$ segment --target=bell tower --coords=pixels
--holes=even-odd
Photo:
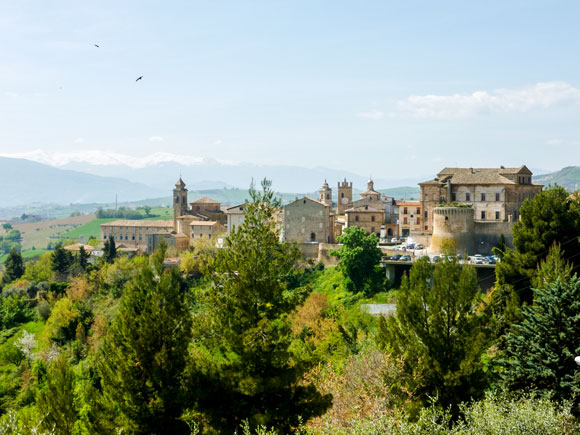
[[[344,214],[344,211],[351,207],[352,203],[352,182],[347,182],[345,177],[343,182],[338,182],[338,194],[337,205],[338,203],[337,210],[338,214]]]
[[[323,203],[328,206],[332,207],[332,189],[330,189],[328,184],[326,180],[322,186],[319,191],[319,196],[318,198],[319,202]]]
[[[174,230],[177,231],[177,218],[187,213],[187,208],[188,190],[184,187],[186,186],[181,177],[175,185],[175,189],[173,189],[173,207],[174,215],[173,213],[174,226]]]

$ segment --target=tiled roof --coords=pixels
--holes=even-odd
[[[354,212],[378,212],[382,213],[385,211],[373,207],[367,206],[357,206],[359,207],[355,207],[345,210],[345,213]]]
[[[120,227],[152,227],[169,228],[173,228],[173,221],[169,220],[118,220],[107,223],[104,223],[99,226],[104,227]]]
[[[219,202],[212,199],[208,197],[202,197],[190,203],[191,204],[220,204]]]
[[[192,221],[190,224],[190,226],[213,226],[217,224],[217,222],[215,221]]]
[[[448,180],[453,184],[517,184],[516,174],[532,175],[531,171],[524,165],[518,168],[445,168],[438,173],[437,178],[420,183],[420,185],[438,185],[447,183]],[[514,181],[508,178],[513,175]]]

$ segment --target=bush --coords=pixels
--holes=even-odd
[[[37,311],[39,316],[43,321],[47,321],[50,316],[51,312],[51,307],[49,303],[45,300],[44,300],[39,303],[37,307]]]

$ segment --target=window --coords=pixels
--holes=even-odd
[[[481,194],[481,201],[486,201],[486,194],[487,193],[483,192]]]
[[[500,201],[500,194],[501,193],[497,192],[495,194],[495,201]]]
[[[408,224],[408,220],[407,217],[404,217],[404,222],[403,222],[405,225]]]
[[[424,220],[427,221],[428,217],[428,211],[425,211],[424,214]]]
[[[175,197],[175,203],[179,203],[179,197]]]
[[[428,199],[428,195],[426,192],[424,195],[424,200],[427,201]]]
[[[125,240],[128,240],[128,234],[125,234]]]
[[[452,192],[451,194],[451,198],[454,203],[456,200],[456,192]]]
[[[470,200],[470,192],[466,192],[466,196],[465,198],[467,199],[465,199],[468,203]]]
[[[513,181],[514,177],[512,174],[510,177],[509,175],[509,179]]]
[[[418,216],[416,219],[416,225],[420,225],[420,219]]]
[[[371,227],[371,233],[374,233],[375,231],[375,227]]]
[[[344,198],[344,192],[341,192],[341,198]]]
[[[313,241],[317,240],[316,239],[316,236],[314,232],[312,232],[310,236],[310,240]]]
[[[495,213],[495,219],[498,220],[500,219],[500,213],[501,212],[497,211]]]
[[[134,241],[135,239],[135,235],[133,234],[131,239]]]
[[[407,207],[404,207],[403,215],[404,214],[408,214],[408,210]]]
[[[440,203],[444,203],[445,201],[445,197],[444,196],[440,196]]]
[[[484,220],[486,219],[486,213],[485,211],[481,211],[481,219]]]
[[[355,221],[358,222],[359,220],[359,216],[355,216]]]
[[[326,194],[326,199],[329,199],[330,198],[329,194]]]
[[[375,220],[375,216],[371,216],[371,221],[374,222]],[[371,231],[374,232],[374,230]]]
[[[139,235],[139,241],[143,240],[142,239],[142,235],[140,233]]]
[[[419,206],[416,210],[416,214],[420,215],[421,212]]]
[[[104,239],[106,240],[107,239],[107,235],[105,233],[104,235]]]

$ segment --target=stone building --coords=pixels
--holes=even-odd
[[[374,233],[380,238],[380,234],[381,226],[384,225],[384,219],[385,215],[384,210],[367,205],[355,207],[345,210],[345,227],[355,226],[364,229],[367,235]]]
[[[418,201],[397,201],[397,203],[399,214],[398,224],[399,230],[399,235],[402,237],[409,237],[413,231],[421,230],[422,226],[421,211],[421,203]]]
[[[285,240],[301,243],[315,242],[322,243],[334,243],[333,224],[331,217],[331,207],[323,203],[308,197],[304,197],[287,204],[284,208],[284,236]]]
[[[210,198],[206,197],[203,197],[190,203],[190,208],[187,212],[193,215],[197,215],[207,219],[208,220],[217,221],[222,225],[226,225],[227,220],[227,216],[221,209],[221,203]]]
[[[192,221],[190,224],[190,232],[189,234],[191,242],[196,239],[205,238],[211,239],[212,237],[221,235],[226,232],[226,227],[216,221]]]
[[[101,224],[101,241],[104,243],[111,235],[117,245],[122,244],[130,248],[135,248],[144,252],[147,250],[147,236],[153,234],[165,234],[170,235],[174,230],[173,222],[170,220],[116,220],[109,223]]]
[[[353,197],[352,190],[352,182],[347,182],[345,177],[344,182],[339,182],[338,185],[337,210],[337,214],[342,215],[347,209],[352,207],[352,201]]]
[[[524,165],[518,168],[506,168],[502,166],[498,168],[444,168],[434,179],[419,183],[421,190],[421,207],[423,214],[422,230],[433,231],[433,210],[441,204],[452,204],[456,203],[472,206],[475,222],[514,222],[518,219],[521,206],[525,200],[531,198],[541,191],[543,186],[533,183],[531,171]]]
[[[375,191],[374,188],[374,183],[372,179],[368,179],[370,180],[367,183],[367,190],[361,193],[360,195],[361,199],[363,199],[367,198],[373,200],[379,201],[381,197],[380,193]]]
[[[235,228],[242,224],[244,220],[244,210],[246,203],[227,208],[225,212],[226,219],[227,234],[235,230]]]

